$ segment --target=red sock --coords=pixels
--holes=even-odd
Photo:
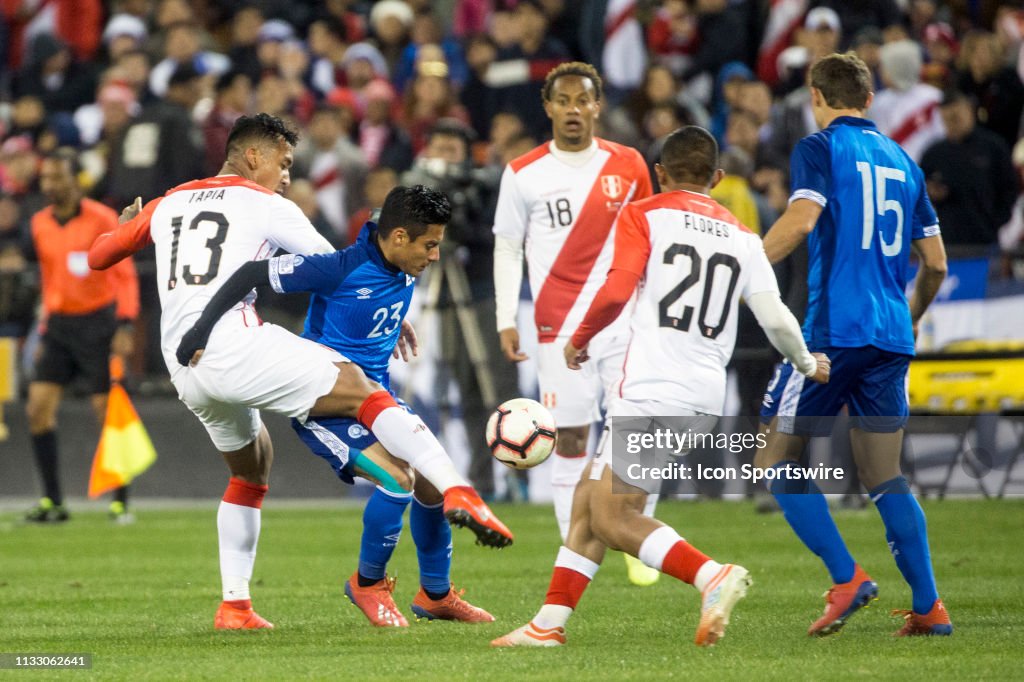
[[[247,482],[235,477],[230,477],[228,485],[223,497],[223,501],[233,504],[260,509],[265,495],[268,490],[268,486],[264,485],[259,485]]]
[[[367,428],[372,430],[374,422],[379,414],[390,407],[398,407],[397,403],[387,390],[380,390],[369,395],[360,406],[357,412],[357,418],[359,422]]]
[[[251,600],[249,599],[245,599],[243,600],[238,600],[224,601],[223,603],[229,606],[234,609],[239,610],[247,611],[252,609]]]
[[[583,593],[591,581],[591,578],[577,571],[557,565],[553,571],[552,577],[544,604],[551,604],[565,606],[574,609]]]
[[[688,584],[693,584],[697,573],[701,567],[709,558],[684,540],[679,540],[670,548],[663,561],[661,571]]]

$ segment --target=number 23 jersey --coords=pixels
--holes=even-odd
[[[605,279],[612,259],[615,223],[627,202],[650,196],[652,188],[648,169],[641,155],[634,149],[597,138],[591,155],[579,166],[566,161],[591,152],[552,151],[553,142],[546,143],[509,163],[502,178],[494,225],[495,235],[517,241],[525,241],[525,252],[539,340],[543,343],[571,334],[582,319]]]
[[[161,345],[165,360],[172,372],[178,367],[174,354],[182,335],[190,328],[223,283],[246,262],[269,258],[279,249],[301,254],[324,253],[334,251],[294,203],[260,186],[236,176],[218,176],[178,185],[160,199],[147,205],[143,213],[151,212],[148,223],[149,234],[155,245],[157,284],[161,305]],[[252,307],[255,297],[254,292],[222,318],[218,325],[253,326],[262,324]]]
[[[629,400],[662,402],[712,414],[721,414],[725,403],[726,367],[732,354],[736,340],[739,299],[761,292],[778,292],[777,280],[764,252],[760,238],[741,224],[731,213],[707,195],[685,191],[671,191],[626,206],[619,222],[612,269],[623,269],[642,277],[630,324],[630,338],[618,395]]]

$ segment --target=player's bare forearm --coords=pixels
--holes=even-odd
[[[913,241],[912,247],[920,262],[920,267],[909,302],[912,321],[916,324],[921,318],[937,294],[946,275],[948,269],[946,256],[941,236],[937,235]]]
[[[791,203],[783,214],[774,224],[764,237],[763,246],[769,260],[773,265],[783,260],[799,246],[813,230],[823,208],[815,202],[805,199],[797,199]]]
[[[214,326],[221,317],[248,294],[254,287],[270,284],[268,260],[259,260],[244,264],[231,276],[210,300],[199,319],[183,336],[176,351],[176,357],[181,365],[188,366],[197,351],[204,349]]]

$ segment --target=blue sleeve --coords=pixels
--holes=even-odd
[[[813,201],[823,207],[826,205],[829,194],[829,184],[831,177],[831,157],[827,136],[817,133],[801,140],[794,149],[791,158],[791,193],[790,202],[799,199],[807,199]]]
[[[303,255],[288,254],[270,259],[269,264],[269,275],[271,286],[277,293],[310,292],[326,296],[334,292],[342,282],[350,269],[345,267],[348,259],[345,252],[334,252],[329,254]]]
[[[918,181],[919,195],[914,210],[911,240],[916,240],[928,237],[939,235],[940,231],[938,218],[927,194],[924,176],[920,168],[916,168],[916,174]]]

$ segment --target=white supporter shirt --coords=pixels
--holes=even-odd
[[[778,284],[759,237],[741,224],[730,212],[705,194],[674,190],[628,206],[620,219],[618,249],[625,247],[624,257],[616,257],[615,265],[643,276],[630,322],[630,337],[618,397],[637,402],[651,401],[682,406],[701,412],[718,415],[725,409],[726,368],[734,349],[740,300],[761,292],[778,292]]]
[[[939,110],[942,94],[938,88],[924,83],[918,83],[906,91],[898,91],[894,89],[886,89],[876,95],[868,114],[881,132],[898,143],[914,161],[919,163],[925,151],[932,145],[945,137],[945,130]]]
[[[161,305],[161,349],[171,374],[179,368],[174,353],[182,336],[196,321],[212,297],[228,278],[246,262],[269,258],[280,248],[296,254],[331,253],[333,249],[292,201],[238,176],[218,176],[179,185],[158,201],[149,222],[150,235],[155,245],[157,282]],[[254,291],[222,318],[216,325],[254,326],[262,323],[252,307],[256,296]]]
[[[502,178],[493,231],[496,236],[524,244],[531,290],[535,304],[535,319],[539,340],[544,343],[568,337],[580,322],[605,279],[612,260],[615,222],[626,202],[650,196],[652,192],[649,171],[641,155],[634,149],[596,138],[592,148],[579,152],[566,152],[555,148],[553,142],[543,144],[508,164]],[[602,333],[610,338],[625,331],[624,321],[612,325]],[[519,301],[517,291],[504,296],[504,300]],[[515,311],[503,313],[514,318]]]

